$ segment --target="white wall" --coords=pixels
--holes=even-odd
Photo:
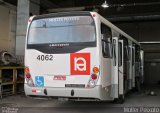
[[[9,9],[3,6],[0,6],[0,49],[8,50],[8,46],[9,34]]]
[[[0,5],[0,50],[5,50],[11,52],[13,55],[15,52],[15,40],[16,24],[16,12],[9,8],[4,6]]]
[[[30,1],[28,0],[18,0],[17,13],[17,19],[16,34],[16,55],[21,55],[19,56],[24,55],[25,45],[25,41],[26,35],[27,25],[29,17],[29,5]]]
[[[35,15],[39,14],[40,6],[39,7],[40,0],[31,0],[33,1],[25,0],[18,0],[17,13],[17,26],[16,30],[17,28],[16,33],[16,55],[20,56],[24,56],[25,44],[26,35],[27,25],[29,17],[29,13],[33,13],[31,14]]]

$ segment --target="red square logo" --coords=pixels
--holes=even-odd
[[[74,54],[70,54],[70,65],[71,67],[70,66],[71,71],[71,75],[89,75],[90,73],[90,53],[72,53]]]

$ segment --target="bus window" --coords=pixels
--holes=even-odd
[[[112,37],[111,33],[111,29],[105,25],[103,24],[101,24],[101,34],[102,38],[101,36],[102,40],[102,49],[103,57],[107,58],[111,58],[112,57],[111,46],[111,37]]]
[[[122,43],[120,41],[118,46],[120,47],[118,47],[119,51],[118,50],[119,55],[118,53],[119,57],[119,63],[118,63],[120,68],[121,65],[122,67]]]
[[[132,65],[136,64],[135,63],[135,51],[133,47],[132,49]]]
[[[28,42],[28,44],[38,44],[63,43],[79,43],[92,42],[96,42],[95,33],[95,27],[94,20],[89,16],[73,16],[69,17],[62,17],[48,18],[33,20],[29,29]]]
[[[132,60],[131,57],[132,57],[131,54],[131,50],[132,50],[131,46],[128,45],[128,60],[131,61]]]
[[[116,66],[117,62],[116,49],[116,40],[114,38],[113,43],[113,63],[114,61],[113,65]]]
[[[125,61],[128,61],[129,59],[129,52],[128,45],[125,45],[124,48],[124,57]]]

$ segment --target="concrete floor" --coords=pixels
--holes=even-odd
[[[131,92],[126,96],[125,103],[123,104],[116,104],[112,102],[71,102],[59,101],[51,99],[33,99],[27,98],[23,95],[19,95],[7,97],[0,100],[0,104],[1,110],[2,112],[2,107],[6,106],[11,107],[18,108],[18,113],[31,113],[33,112],[38,113],[52,113],[50,112],[57,113],[78,113],[87,112],[85,113],[96,112],[96,113],[100,111],[101,113],[106,112],[117,112],[115,111],[121,112],[123,113],[125,107],[137,107],[141,106],[150,107],[160,107],[160,86],[153,86],[155,87],[152,87],[144,88],[142,92],[143,93]],[[148,95],[148,92],[152,90],[155,91],[157,95],[158,96],[152,96]]]

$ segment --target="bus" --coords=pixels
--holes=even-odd
[[[51,97],[59,99],[70,100],[94,100],[98,101],[118,100],[118,102],[124,102],[125,94],[132,89],[136,87],[136,81],[141,82],[142,74],[142,52],[140,45],[137,41],[114,25],[96,12],[80,12],[65,12],[48,14],[33,16],[29,18],[26,38],[25,53],[25,81],[24,86],[26,95],[32,97]]]

